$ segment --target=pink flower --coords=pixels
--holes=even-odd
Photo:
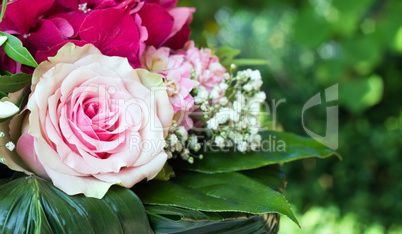
[[[226,73],[226,69],[219,63],[219,59],[217,56],[213,55],[211,50],[206,48],[200,50],[194,46],[194,41],[190,41],[186,44],[185,49],[187,52],[187,59],[191,64],[194,70],[197,80],[200,84],[200,85],[205,87],[209,92],[213,89],[213,87],[221,83],[224,79],[224,74]]]
[[[56,56],[40,64],[33,74],[32,91],[27,107],[31,114],[24,119],[22,134],[17,143],[17,151],[23,160],[36,174],[51,179],[54,185],[70,195],[82,193],[90,197],[102,198],[112,184],[118,184],[129,188],[145,178],[151,179],[161,170],[167,159],[164,149],[165,138],[173,116],[173,110],[166,93],[166,87],[160,75],[139,69],[135,70],[131,67],[126,58],[104,56],[92,44],[78,47],[70,42],[60,49]],[[19,128],[12,120],[10,128]]]
[[[146,48],[146,50],[142,58],[143,67],[152,72],[160,74],[164,77],[170,102],[174,108],[174,112],[185,111],[191,109],[194,105],[194,100],[190,93],[194,87],[194,83],[191,79],[191,71],[192,69],[191,64],[185,61],[185,55],[180,54],[172,55],[170,49],[166,47],[162,47],[158,49],[152,46]]]

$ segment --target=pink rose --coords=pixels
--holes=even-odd
[[[34,71],[32,83],[32,92],[27,105],[30,115],[25,118],[22,128],[22,134],[17,143],[17,151],[25,163],[37,174],[51,179],[54,185],[70,195],[82,193],[90,197],[102,198],[112,184],[118,184],[129,188],[145,178],[152,179],[161,170],[167,159],[164,149],[165,138],[173,116],[173,110],[166,93],[166,88],[161,76],[139,69],[133,69],[126,58],[104,56],[95,46],[88,44],[80,48],[69,42],[60,49],[57,55],[44,62]],[[16,127],[11,120],[10,128]]]
[[[152,72],[160,74],[164,77],[170,102],[172,104],[175,113],[191,109],[194,105],[194,100],[190,93],[194,87],[194,83],[191,79],[191,75],[192,65],[187,61],[185,61],[185,55],[179,54],[171,55],[171,51],[168,47],[163,47],[156,49],[152,46],[146,48],[146,50],[141,60],[143,67]]]

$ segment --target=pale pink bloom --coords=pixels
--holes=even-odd
[[[152,46],[146,48],[146,50],[141,60],[142,66],[152,72],[160,74],[164,77],[167,88],[169,99],[174,109],[175,114],[176,112],[188,110],[194,106],[194,100],[190,93],[194,87],[194,83],[191,79],[191,73],[192,67],[190,63],[185,60],[185,55],[179,54],[171,55],[171,51],[168,47],[163,47],[156,49]]]
[[[129,188],[145,178],[152,179],[161,170],[167,159],[167,155],[164,150],[165,138],[173,117],[173,110],[168,98],[165,85],[161,76],[141,69],[133,69],[126,58],[104,56],[94,46],[88,44],[80,48],[69,42],[60,49],[57,55],[42,63],[34,72],[32,82],[32,91],[27,107],[30,112],[25,119],[22,128],[22,135],[17,143],[17,152],[32,171],[43,177],[51,179],[54,185],[70,195],[82,193],[90,197],[102,198],[112,184],[118,184]],[[19,127],[11,121],[10,129]]]
[[[186,44],[185,49],[187,53],[186,59],[190,62],[193,68],[198,82],[203,86],[210,92],[215,86],[220,84],[224,79],[224,74],[226,73],[226,69],[221,65],[217,56],[213,55],[211,50],[207,48],[199,49],[195,47],[193,41],[190,41]]]

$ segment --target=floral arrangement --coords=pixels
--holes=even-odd
[[[189,39],[193,8],[175,6],[178,0],[93,0],[42,0],[33,2],[26,0],[3,1],[0,28],[0,64],[1,68],[0,87],[0,159],[3,164],[0,183],[0,231],[5,232],[109,232],[166,233],[190,231],[211,231],[234,230],[245,232],[277,230],[276,214],[286,215],[298,224],[284,195],[284,176],[279,164],[307,157],[326,157],[335,153],[314,140],[278,131],[268,130],[261,104],[266,102],[266,94],[260,89],[263,83],[260,71],[248,69],[237,71],[236,60],[223,50],[196,47]],[[231,60],[228,67],[222,66],[222,58]]]

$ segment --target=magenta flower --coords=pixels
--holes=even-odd
[[[152,45],[158,48],[164,46],[175,50],[183,48],[189,37],[190,33],[188,25],[192,20],[193,8],[175,7],[177,0],[154,0],[150,1],[138,0],[47,0],[39,1],[33,4],[28,0],[14,0],[8,4],[6,13],[3,21],[0,25],[0,30],[17,36],[34,56],[38,63],[50,56],[54,56],[56,51],[68,42],[72,42],[78,45],[83,45],[77,41],[94,44],[104,55],[127,57],[133,68],[140,67],[140,60],[146,45]],[[8,63],[7,56],[0,56],[0,64]],[[11,67],[13,72],[18,65],[7,66]]]

